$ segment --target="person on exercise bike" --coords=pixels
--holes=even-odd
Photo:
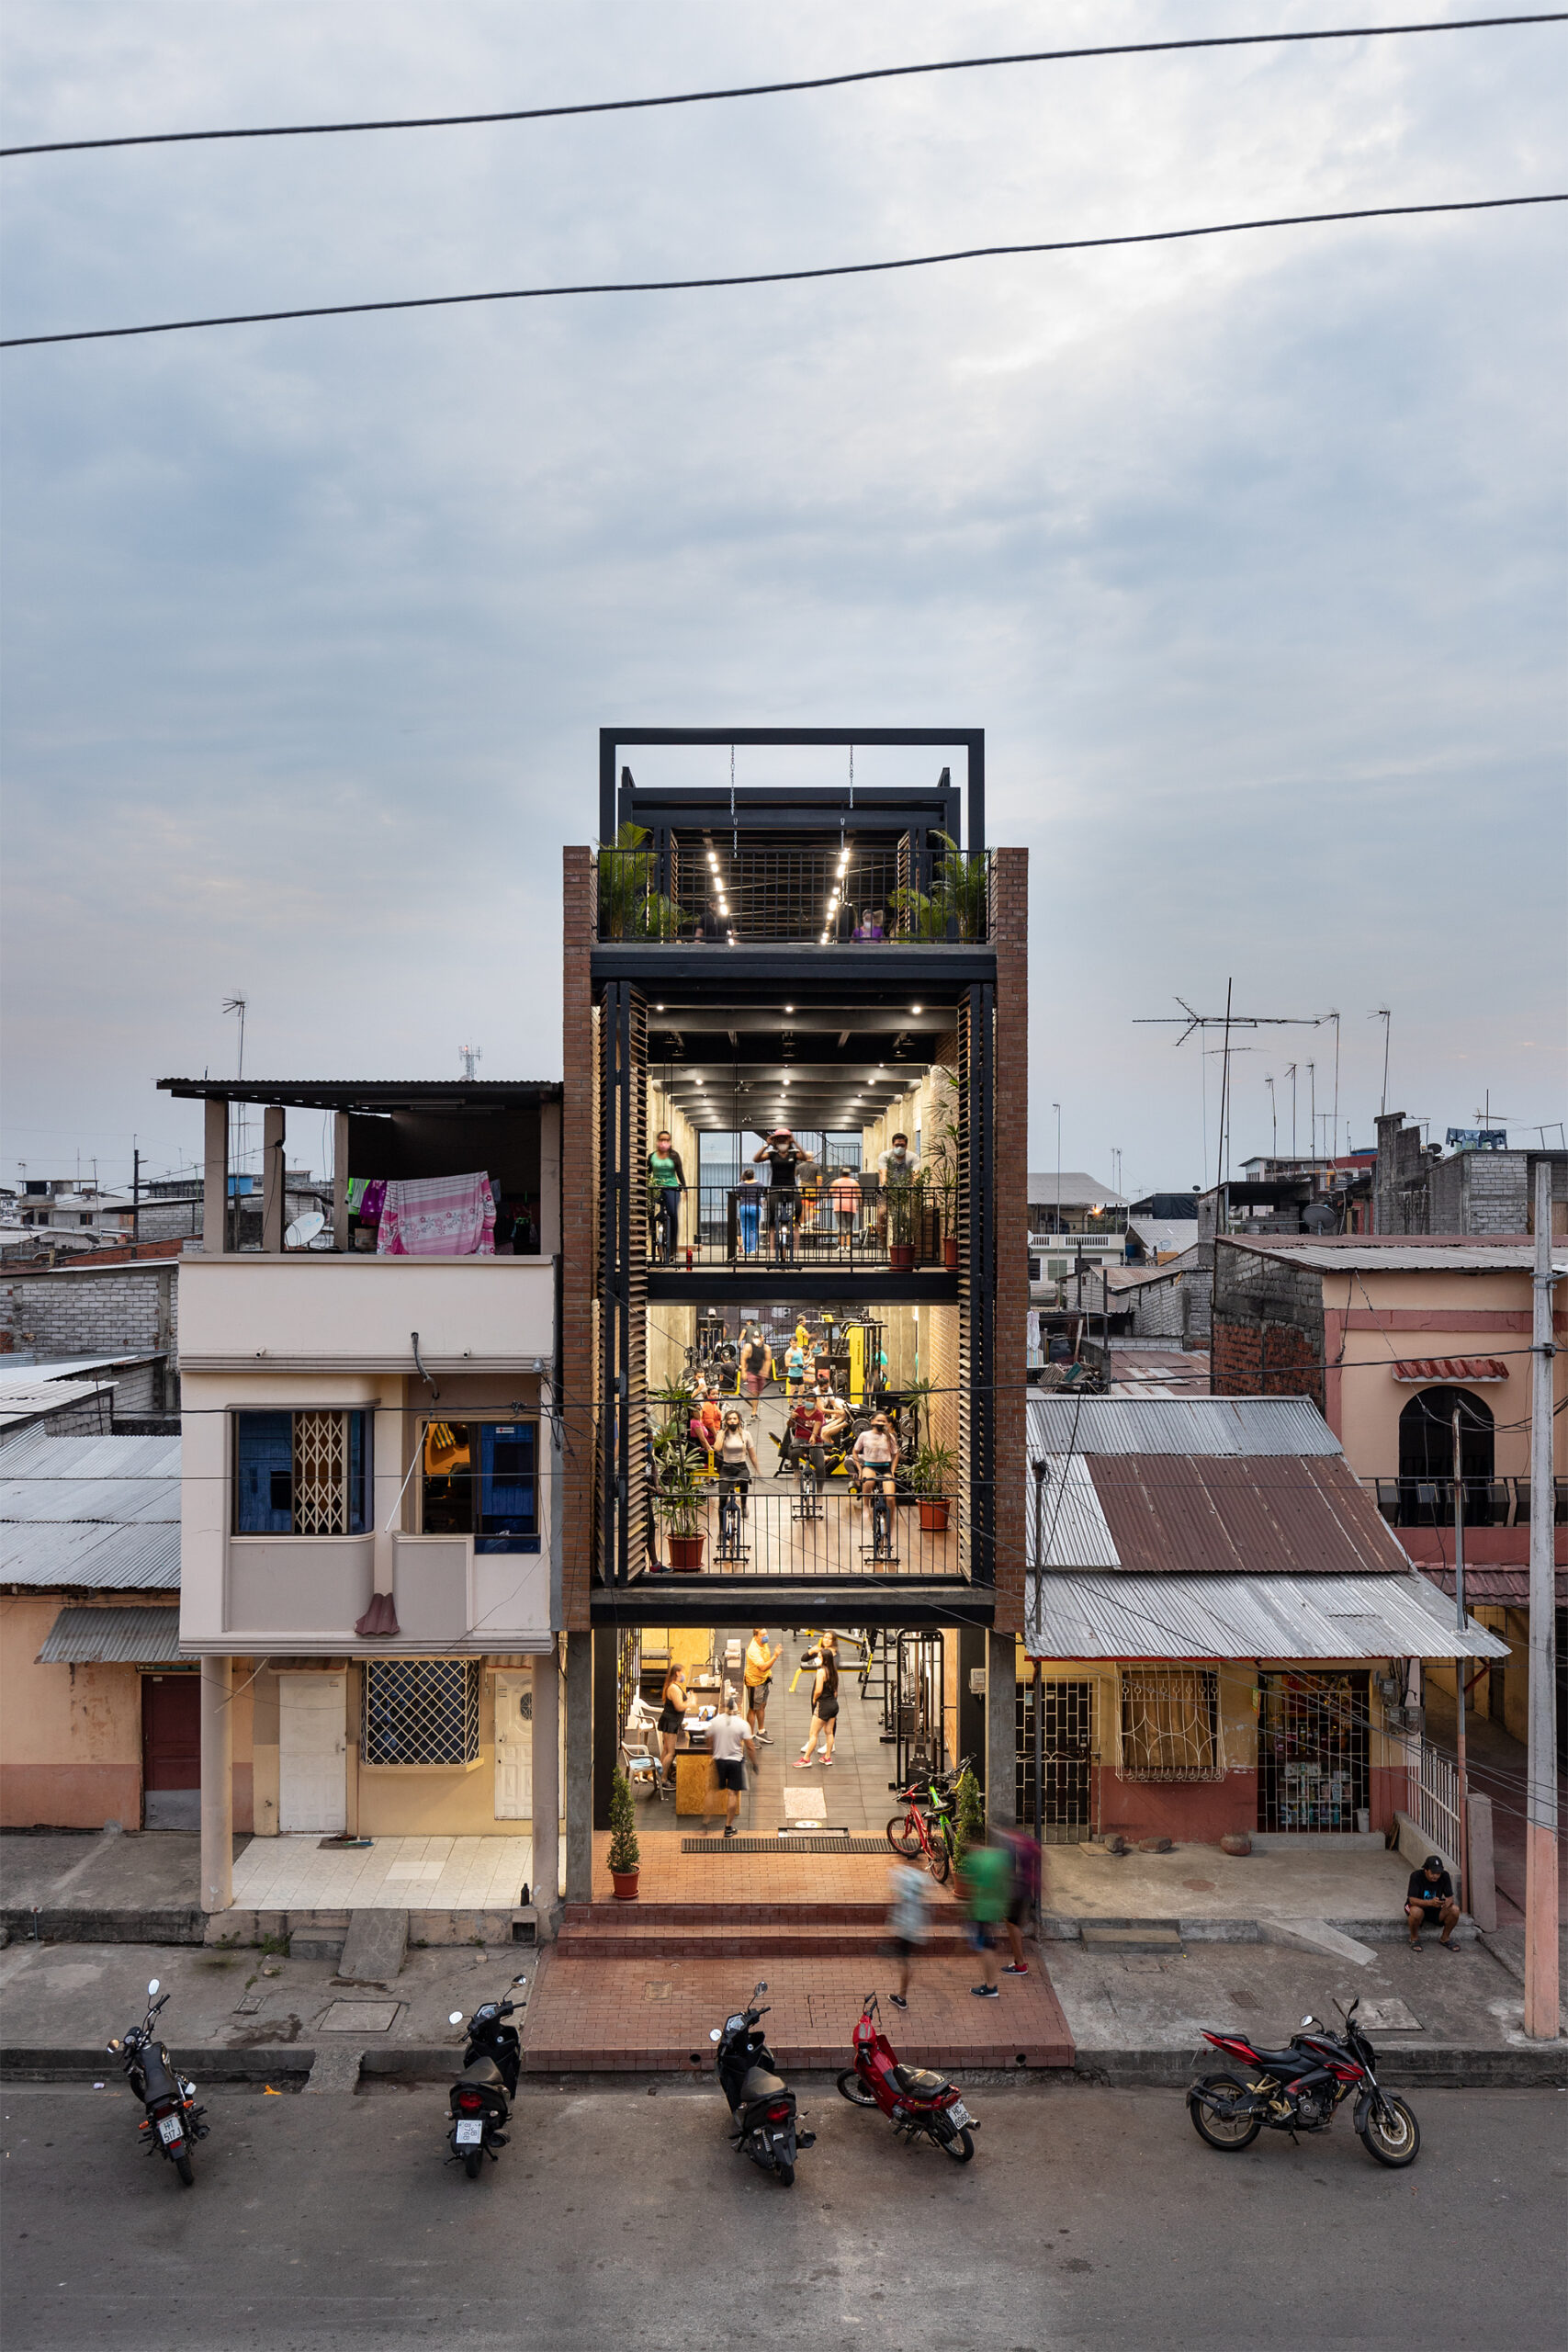
[[[726,1549],[725,1541],[727,1527],[730,1530],[729,1549],[739,1550],[739,1521],[747,1512],[750,1478],[761,1474],[754,1442],[738,1408],[732,1406],[725,1411],[715,1453],[719,1482],[719,1519],[722,1554]],[[739,1497],[739,1517],[734,1517],[735,1498]]]
[[[821,1495],[826,1476],[823,1434],[826,1416],[820,1404],[809,1395],[801,1394],[792,1407],[787,1431],[790,1458],[795,1465],[803,1510],[807,1507],[804,1473],[807,1462],[815,1472],[816,1496]]]
[[[899,1458],[898,1445],[886,1413],[879,1411],[856,1439],[851,1455],[858,1477],[863,1501],[869,1507],[879,1487],[886,1504],[886,1549],[892,1549],[892,1513],[895,1493],[895,1476]]]
[[[846,1402],[829,1386],[816,1397],[823,1415],[819,1440],[830,1466],[842,1460],[846,1464],[846,1475],[851,1478],[852,1498],[859,1496],[853,1472],[847,1468],[848,1450],[854,1438],[853,1420]]]

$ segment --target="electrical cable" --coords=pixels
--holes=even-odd
[[[0,337],[0,349],[139,337],[228,326],[597,295],[713,290],[887,274],[989,259],[1153,244],[1275,229],[1514,209],[1568,202],[1568,191],[1545,194],[1384,206],[1204,224],[1193,227],[1092,237],[1000,243],[874,261],[700,277],[525,287],[468,293],[303,306],[257,312],[220,314],[123,326]]]
[[[814,91],[887,80],[1014,66],[1134,55],[1314,43],[1471,29],[1499,28],[1564,21],[1565,11],[1461,19],[1180,39],[977,56],[642,97],[442,116],[263,126],[37,142],[0,149],[0,158],[126,147],[486,125],[662,108]]]

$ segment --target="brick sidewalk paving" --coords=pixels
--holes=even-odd
[[[817,1957],[700,1959],[574,1959],[552,1952],[537,1973],[524,2031],[524,2065],[528,2072],[648,2068],[685,2073],[712,2070],[709,2030],[743,2003],[759,1976],[769,1982],[769,2041],[782,2069],[840,2068],[852,2063],[852,2035],[868,1990],[883,1994],[883,2025],[902,2060],[942,2066],[1015,2066],[1021,2056],[1030,2067],[1071,2065],[1075,2048],[1061,2007],[1031,1948],[1030,1974],[1022,1980],[1002,1976],[999,2000],[976,2000],[968,1990],[979,1973],[972,1957],[933,1957],[917,1963],[908,2013],[894,2010],[885,1997],[895,1981],[890,1962],[876,1957],[830,1961]]]
[[[890,1849],[873,1855],[801,1854],[784,1850],[761,1854],[682,1854],[680,1836],[650,1835],[641,1838],[638,1901],[647,1903],[725,1904],[742,1911],[748,1905],[781,1904],[886,1904],[889,1899],[888,1872],[896,1858]],[[594,1833],[592,1891],[594,1903],[610,1903],[615,1895],[608,1868],[609,1832]],[[929,1894],[933,1906],[952,1900],[952,1890],[931,1882]],[[700,1834],[701,1822],[694,1822],[691,1834]],[[637,1905],[626,1906],[635,1918]]]

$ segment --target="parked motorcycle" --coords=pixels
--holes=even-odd
[[[146,2154],[157,2148],[174,2163],[183,2186],[194,2185],[191,2150],[196,2143],[208,2137],[209,2127],[199,2120],[207,2109],[195,2106],[196,2083],[179,2074],[162,2041],[153,2041],[154,2020],[171,1997],[166,1992],[159,1998],[160,1980],[154,1976],[148,1984],[148,2010],[142,2025],[107,2041],[107,2055],[121,2062],[131,2088],[147,2111],[139,2126]]]
[[[716,2074],[737,2128],[731,2138],[739,2152],[776,2176],[786,2188],[794,2183],[797,2153],[815,2144],[815,2134],[797,2131],[795,2097],[773,2069],[775,2064],[759,2023],[768,2010],[755,2007],[758,1995],[769,1989],[765,1980],[757,1983],[745,2011],[729,2015],[722,2028],[711,2029],[709,2039],[717,2045]]]
[[[1376,2080],[1372,2045],[1356,2021],[1359,1999],[1347,2012],[1337,2004],[1345,2029],[1337,2035],[1309,2015],[1286,2051],[1259,2050],[1243,2036],[1205,2032],[1204,2039],[1239,2064],[1239,2072],[1205,2075],[1187,2094],[1188,2109],[1199,2136],[1218,2151],[1234,2152],[1249,2146],[1264,2127],[1295,2133],[1325,2129],[1342,2101],[1355,2092],[1354,2127],[1370,2154],[1385,2166],[1401,2169],[1414,2161],[1421,2145],[1418,2121],[1406,2101],[1383,2090]]]
[[[852,2106],[879,2109],[908,2143],[926,2135],[956,2162],[968,2163],[974,2155],[973,2132],[979,2127],[953,2084],[936,2072],[901,2065],[879,2023],[879,2004],[875,1994],[867,1995],[853,2038],[854,2065],[838,2075],[837,2089]]]
[[[462,2161],[468,2178],[478,2177],[485,2154],[498,2162],[497,2150],[508,2143],[505,2127],[510,2120],[510,2101],[515,2097],[521,2064],[520,2039],[516,2029],[504,2022],[513,2015],[517,2005],[510,1999],[482,2002],[468,2019],[462,2069],[449,2094],[451,2162]],[[463,2023],[461,2009],[449,2013],[450,2024]],[[513,1979],[514,1988],[526,1985],[525,1976]]]

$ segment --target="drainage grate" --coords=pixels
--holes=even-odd
[[[889,1856],[890,1849],[883,1838],[795,1833],[774,1838],[738,1836],[734,1838],[690,1836],[682,1838],[682,1853],[701,1854],[780,1854],[800,1852],[821,1854],[843,1853]]]

